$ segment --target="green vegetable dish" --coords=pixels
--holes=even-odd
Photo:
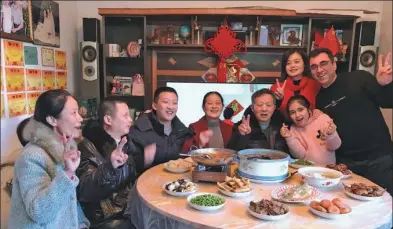
[[[224,199],[214,195],[208,194],[204,194],[191,199],[190,202],[193,204],[201,206],[217,206],[222,205],[225,201]]]
[[[313,165],[313,163],[307,160],[306,160],[299,159],[295,161],[291,164],[302,165]]]

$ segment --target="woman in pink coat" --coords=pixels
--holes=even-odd
[[[290,98],[287,105],[287,111],[293,124],[290,129],[284,124],[280,131],[280,133],[286,140],[288,146],[293,157],[300,159],[310,160],[320,165],[334,164],[336,163],[335,152],[341,145],[341,140],[336,130],[336,126],[328,115],[317,109],[312,109],[309,101],[302,95],[297,95]]]

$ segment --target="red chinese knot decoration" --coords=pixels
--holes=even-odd
[[[227,66],[226,59],[231,57],[234,52],[241,53],[245,53],[247,50],[247,48],[243,41],[235,38],[236,34],[231,28],[227,26],[227,22],[225,20],[224,23],[219,29],[216,33],[213,38],[208,39],[205,43],[204,48],[206,52],[213,52],[220,57],[220,62],[217,67],[217,82],[226,82],[226,76]]]

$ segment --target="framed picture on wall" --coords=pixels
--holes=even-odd
[[[46,48],[42,47],[41,49],[42,65],[43,66],[49,67],[53,67],[55,66],[54,53],[54,49],[50,48]]]
[[[51,0],[39,1],[41,0],[35,0],[31,2],[32,20],[32,26],[34,41],[35,44],[56,47],[60,47],[60,36],[59,13],[59,4]]]
[[[302,44],[302,39],[303,25],[297,24],[282,24],[281,27],[282,35],[280,41],[280,45],[283,46],[301,46]]]
[[[20,41],[31,42],[33,38],[32,27],[32,15],[31,0],[24,1],[22,0],[2,0],[0,6],[1,15],[0,20],[0,25],[1,37],[3,38]]]

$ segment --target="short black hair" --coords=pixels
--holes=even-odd
[[[315,57],[321,54],[322,53],[323,53],[327,54],[329,58],[332,63],[334,62],[334,56],[331,50],[326,48],[317,48],[310,52],[309,57],[310,59]]]
[[[117,111],[116,106],[116,104],[123,103],[127,104],[126,102],[120,99],[116,96],[110,96],[108,97],[107,97],[103,100],[100,103],[98,107],[97,114],[98,120],[101,126],[102,125],[103,126],[104,122],[104,118],[107,114],[108,115],[112,117],[114,116],[116,111]]]
[[[48,123],[46,119],[49,116],[58,119],[60,114],[63,110],[65,105],[68,98],[69,97],[71,97],[75,99],[68,91],[60,89],[56,89],[52,90],[46,91],[39,96],[36,102],[34,115],[34,119],[37,121],[42,123],[51,128],[53,128],[53,126]]]
[[[30,120],[30,116],[29,118],[27,118],[21,121],[18,125],[16,130],[17,136],[22,146],[24,146],[29,142],[28,140],[24,138],[23,132],[27,124]]]
[[[160,87],[156,89],[154,93],[153,100],[156,104],[157,103],[159,98],[159,95],[164,92],[170,92],[176,94],[177,98],[178,96],[178,95],[175,89],[171,87],[163,86],[165,87]]]
[[[256,104],[255,103],[256,98],[261,96],[267,94],[271,95],[273,99],[273,103],[276,104],[276,99],[274,94],[271,90],[267,88],[262,88],[264,89],[261,89],[253,93],[251,98],[252,102],[252,104]]]
[[[222,96],[219,92],[215,91],[211,91],[211,92],[206,93],[203,98],[202,107],[203,108],[206,102],[208,96],[213,95],[211,94],[215,94],[215,95],[219,96],[220,99],[222,104],[224,104],[224,100]]]
[[[224,119],[228,119],[232,118],[233,114],[234,116],[234,111],[232,107],[229,107],[225,108],[223,113]]]
[[[302,74],[302,76],[308,77],[311,78],[311,74],[309,62],[309,58],[308,58],[306,53],[298,49],[292,48],[284,52],[283,56],[282,54],[281,69],[281,77],[280,81],[283,81],[288,78],[288,74],[286,70],[286,66],[289,58],[292,54],[297,53],[300,55],[304,63],[304,70]]]

